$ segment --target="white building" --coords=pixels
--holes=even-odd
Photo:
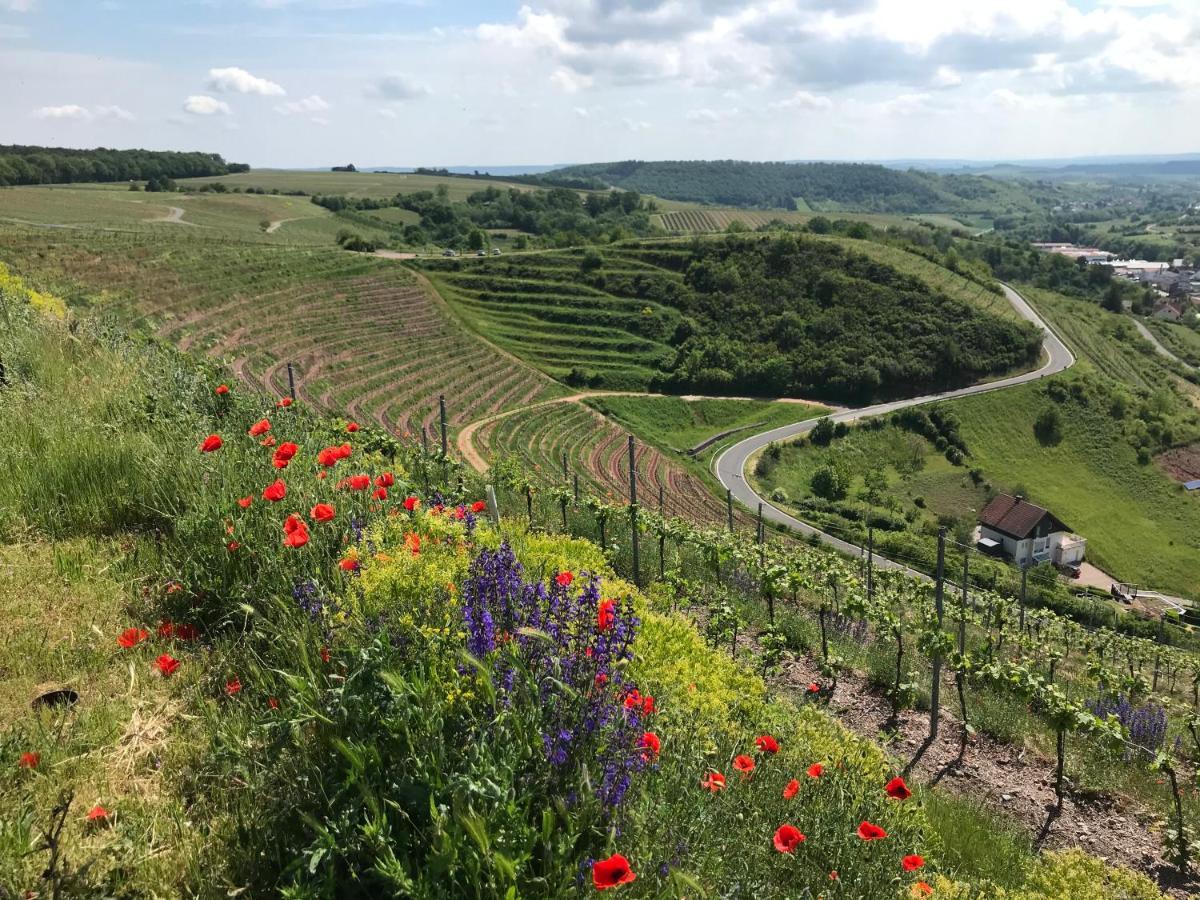
[[[998,493],[979,514],[980,531],[979,546],[986,552],[1002,552],[1014,560],[1018,565],[1025,566],[1046,562],[1059,566],[1078,564],[1085,556],[1086,540],[1075,534],[1062,522],[1045,509],[1022,498]]]

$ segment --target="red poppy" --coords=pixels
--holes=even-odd
[[[316,475],[317,479],[324,480],[327,476],[327,472],[323,471],[319,471]]]
[[[654,697],[650,695],[644,695],[642,701],[642,710],[644,714],[653,714],[656,710]]]
[[[391,487],[395,484],[395,479],[393,474],[389,472],[385,472],[376,477],[375,482],[377,487]]]
[[[287,492],[285,483],[281,479],[277,479],[274,483],[265,488],[262,494],[263,499],[272,502],[278,502],[285,498]]]
[[[149,633],[144,629],[133,627],[125,629],[118,637],[117,642],[121,648],[130,649],[149,638]]]
[[[89,824],[98,825],[102,825],[107,824],[110,818],[110,812],[100,805],[96,805],[86,814],[86,820]]]
[[[415,555],[419,554],[421,546],[421,541],[420,536],[415,533],[410,532],[405,535],[405,543],[407,548]]]
[[[630,691],[626,696],[623,702],[626,709],[633,709],[642,705],[642,697],[639,691],[635,688]]]
[[[595,686],[599,687],[603,687],[608,681],[608,677],[606,673],[600,671],[595,677],[594,682]]]
[[[486,511],[488,505],[483,501],[475,501],[471,506],[471,511],[477,514]]]
[[[268,698],[268,705],[271,710],[278,710],[280,705],[278,699],[273,696]]]
[[[465,519],[466,515],[466,508],[462,505],[458,505],[455,510],[455,519],[460,521]]]
[[[237,676],[234,676],[228,680],[225,687],[226,693],[229,696],[234,696],[242,690],[242,684]]]
[[[725,776],[721,773],[713,771],[701,782],[701,786],[706,788],[712,792],[715,793],[723,789],[726,784]]]
[[[865,841],[869,841],[887,838],[887,832],[882,828],[867,821],[862,821],[856,831],[858,837]]]
[[[604,860],[597,860],[592,866],[594,886],[599,890],[606,890],[624,884],[633,882],[636,876],[625,857],[618,853]]]
[[[808,685],[807,689],[807,693],[814,694],[820,692],[820,687],[817,683],[813,682]]]
[[[359,431],[360,427],[356,422],[351,422],[346,425],[346,431],[350,433],[354,433]]]
[[[645,732],[642,736],[640,743],[640,747],[647,751],[653,756],[657,756],[660,752],[661,744],[660,738],[653,732]]]
[[[371,482],[369,476],[365,474],[361,474],[347,478],[345,483],[351,490],[364,490],[368,488]]]
[[[313,520],[320,523],[325,523],[331,521],[335,518],[335,509],[332,505],[324,503],[318,503],[311,508],[310,515]]]
[[[310,536],[307,527],[301,522],[299,526],[287,532],[285,524],[285,537],[283,541],[284,545],[293,548],[302,548],[309,542]]]
[[[776,831],[773,838],[773,844],[776,850],[782,853],[792,853],[807,838],[798,829],[789,824],[783,824]]]
[[[39,752],[23,752],[18,763],[19,768],[33,769],[39,766],[41,757]]]
[[[229,541],[226,546],[229,552],[234,552],[240,549],[240,543],[236,541]]]
[[[327,646],[322,646],[319,651],[320,657],[323,663],[328,664],[331,659],[331,652]]]
[[[279,400],[277,404],[277,408],[285,408],[290,407],[293,403],[292,397],[286,397]]]
[[[273,436],[269,436],[260,441],[260,445],[264,447],[270,447],[275,445],[276,440]]]
[[[253,437],[257,437],[269,431],[271,427],[269,420],[265,418],[263,418],[250,427],[248,434]]]
[[[191,624],[179,624],[174,626],[174,635],[177,639],[186,641],[191,640],[195,640],[198,636],[198,630],[196,626]]]
[[[574,574],[569,571],[559,572],[555,579],[558,585],[562,587],[569,587],[572,583],[574,579]]]
[[[911,854],[903,857],[902,862],[902,866],[904,870],[909,872],[918,870],[923,867],[925,862],[922,856],[915,854]]]
[[[333,467],[338,462],[341,457],[338,453],[336,448],[328,447],[318,452],[317,459],[320,466],[327,468]]]
[[[837,881],[839,877],[837,870],[831,870],[828,877],[830,881]]]
[[[405,509],[410,512],[414,511],[419,507],[420,503],[419,499],[414,496],[410,496],[405,499],[403,504]]]
[[[348,443],[344,443],[333,449],[340,459],[347,459],[351,457],[352,453],[352,446]]]
[[[221,449],[223,442],[220,436],[216,434],[210,434],[203,442],[200,447],[201,452],[208,453]]]
[[[930,885],[923,881],[915,882],[910,890],[911,896],[916,897],[929,896],[933,894],[933,889]]]
[[[782,795],[784,799],[791,799],[796,796],[800,788],[800,784],[798,780],[793,778],[788,783],[783,790]]]
[[[755,769],[755,763],[753,759],[746,755],[739,755],[734,758],[733,767],[744,775],[748,775]]]
[[[382,501],[387,499],[388,496],[387,487],[377,487],[372,494],[373,499]]]
[[[279,445],[274,453],[273,460],[273,464],[275,468],[280,469],[286,468],[299,449],[298,445],[292,442],[284,442]]]
[[[174,673],[180,666],[180,661],[165,653],[163,653],[155,661],[155,665],[159,671],[164,677],[168,677]]]
[[[283,527],[286,534],[290,534],[298,530],[307,529],[304,522],[297,514],[291,514],[286,517]]]
[[[911,797],[912,793],[902,778],[898,776],[887,783],[885,787],[885,792],[893,799],[902,801]]]
[[[237,501],[238,505],[243,509],[247,508],[252,504],[253,500],[253,496],[246,496],[248,497],[239,498]]]
[[[598,605],[597,622],[597,629],[602,632],[606,631],[614,625],[616,620],[616,604],[614,600],[610,599],[602,599]]]
[[[174,633],[174,627],[170,620],[163,620],[158,627],[157,632],[159,637],[170,639]]]
[[[809,777],[814,778],[818,778],[822,776],[823,772],[823,765],[819,763],[814,763],[807,768],[806,772]]]
[[[759,751],[770,754],[776,754],[779,750],[779,746],[776,740],[771,735],[762,735],[757,738],[755,743]]]
[[[229,387],[225,384],[221,384],[216,387],[215,392],[218,395],[223,396],[229,394]]]
[[[339,560],[339,567],[343,570],[349,572],[355,572],[359,570],[360,566],[359,561],[352,557],[347,557]]]

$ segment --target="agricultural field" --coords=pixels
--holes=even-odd
[[[132,192],[119,185],[73,185],[69,187],[23,187],[0,189],[0,224],[29,224],[55,229],[127,231],[166,235],[179,230],[195,231],[198,237],[216,237],[274,244],[332,245],[338,232],[348,227],[348,223],[303,197],[274,195],[219,193],[158,193]],[[388,241],[387,230],[373,231],[356,224],[353,228],[365,237]]]
[[[1031,365],[1038,351],[1037,334],[1013,315],[1000,295],[908,253],[861,242],[788,235],[707,240],[622,242],[599,249],[545,252],[498,259],[427,260],[420,267],[471,328],[555,378],[579,387],[735,396],[788,396],[860,403],[881,394],[898,395],[935,384],[961,384]],[[779,252],[788,263],[775,270],[766,257]],[[875,254],[900,262],[904,270],[876,261]],[[937,277],[945,290],[933,290],[925,277]]]
[[[739,222],[752,231],[778,222],[788,225],[802,225],[823,213],[793,210],[763,210],[736,208],[719,208],[695,206],[684,209],[664,212],[657,215],[654,222],[667,231],[685,233],[712,233],[726,230],[732,222]],[[846,212],[835,214],[834,218],[863,222],[881,228],[900,226],[905,223],[905,217],[894,215]]]
[[[1200,367],[1200,331],[1182,324],[1173,323],[1151,318],[1146,320],[1146,325],[1167,349],[1194,367]]]
[[[459,326],[444,305],[414,274],[395,263],[333,249],[288,246],[268,247],[199,237],[195,231],[178,228],[174,236],[11,230],[4,231],[0,259],[33,282],[90,302],[92,298],[182,347],[228,360],[238,377],[269,394],[281,396],[288,392],[287,363],[293,363],[297,395],[320,410],[377,423],[400,437],[437,421],[439,395],[446,395],[453,427],[481,416],[561,394],[564,390],[546,377],[500,353]]]
[[[504,189],[533,190],[530,186],[490,179],[405,173],[341,172],[259,169],[249,172],[221,176],[177,180],[181,188],[221,182],[231,189],[261,188],[268,191],[301,191],[307,194],[338,195],[356,198],[389,198],[398,193],[433,191],[440,185],[446,185],[451,201],[463,201],[471,194],[492,187]]]

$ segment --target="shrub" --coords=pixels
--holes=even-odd
[[[1040,444],[1044,446],[1057,446],[1063,440],[1063,425],[1062,416],[1057,407],[1050,406],[1044,409],[1038,416],[1034,425],[1034,432]]]
[[[848,479],[843,469],[837,465],[828,464],[818,468],[813,474],[810,484],[812,491],[819,497],[829,500],[840,500],[845,498],[849,489]]]

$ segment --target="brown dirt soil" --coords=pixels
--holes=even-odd
[[[1175,448],[1167,451],[1157,457],[1158,464],[1174,479],[1182,483],[1196,479],[1200,479],[1200,444],[1193,444],[1187,447]]]
[[[1175,869],[1163,858],[1158,817],[1127,797],[1075,791],[1069,783],[1060,811],[1056,809],[1054,760],[1024,748],[1002,743],[984,734],[973,735],[964,747],[960,720],[946,708],[957,703],[952,678],[943,689],[943,707],[937,740],[928,743],[929,713],[910,710],[902,711],[898,723],[891,723],[890,703],[858,673],[843,673],[827,703],[827,710],[854,733],[877,742],[884,731],[895,736],[883,746],[901,762],[904,773],[925,784],[979,801],[1007,819],[1015,820],[1033,836],[1038,849],[1062,849],[1078,847],[1104,860],[1143,872],[1173,896],[1187,897],[1200,888],[1196,877],[1181,882]],[[816,662],[804,655],[787,661],[773,684],[780,689],[803,698],[810,682],[824,682]]]

